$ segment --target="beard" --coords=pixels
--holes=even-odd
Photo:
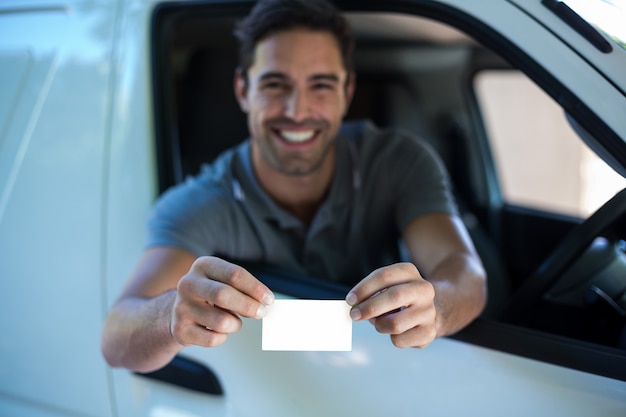
[[[286,176],[299,177],[306,176],[314,173],[322,167],[335,145],[336,132],[329,131],[329,125],[326,121],[308,120],[298,123],[284,119],[268,121],[265,125],[265,136],[255,139],[265,161],[276,171]],[[316,132],[313,140],[317,142],[315,147],[303,151],[293,150],[287,150],[279,145],[279,141],[285,141],[274,136],[280,136],[280,129],[294,126],[310,128]]]

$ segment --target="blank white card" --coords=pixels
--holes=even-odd
[[[299,351],[350,351],[352,347],[352,321],[349,314],[350,307],[345,300],[316,300],[278,299],[268,306],[268,311],[262,322],[262,350]]]

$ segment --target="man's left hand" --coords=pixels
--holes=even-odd
[[[350,314],[354,321],[370,320],[378,332],[390,335],[393,344],[398,347],[427,347],[437,336],[437,328],[436,324],[437,312],[434,301],[435,293],[433,285],[422,277],[416,266],[411,263],[398,263],[375,270],[354,287],[347,295],[346,300],[352,307]]]

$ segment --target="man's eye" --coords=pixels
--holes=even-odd
[[[269,82],[262,85],[262,89],[267,90],[277,90],[286,88],[284,84],[285,83],[275,82]]]
[[[334,86],[332,84],[326,83],[318,83],[313,86],[313,88],[316,90],[330,90],[334,89]]]

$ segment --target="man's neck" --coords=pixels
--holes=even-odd
[[[332,181],[335,169],[335,156],[333,152],[328,158],[327,162],[314,172],[310,174],[301,176],[287,175],[265,166],[260,167],[253,163],[254,172],[260,185],[277,204],[295,216],[307,225],[311,223],[317,211],[328,194]]]

